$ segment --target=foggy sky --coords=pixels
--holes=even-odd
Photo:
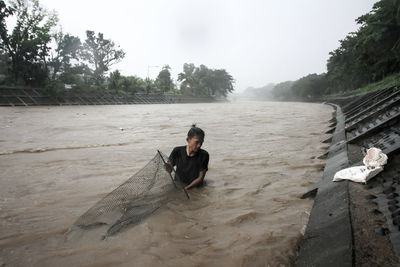
[[[105,38],[111,39],[125,50],[127,56],[111,69],[119,69],[123,75],[135,75],[145,78],[149,69],[150,78],[155,78],[163,65],[169,64],[175,81],[184,63],[193,63],[197,66],[203,64],[210,68],[224,68],[236,79],[235,90],[240,91],[250,86],[260,87],[270,83],[277,83],[289,80],[296,80],[308,74],[326,72],[326,62],[331,51],[339,47],[339,40],[343,39],[350,32],[358,29],[355,19],[371,10],[375,0],[286,0],[282,1],[258,0],[204,0],[200,1],[188,0],[136,0],[132,1],[120,0],[71,0],[67,1],[51,0],[40,0],[41,4],[48,9],[57,11],[63,31],[79,37],[84,41],[86,29],[104,33]]]

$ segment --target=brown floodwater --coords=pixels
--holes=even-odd
[[[332,108],[322,104],[274,102],[239,102],[233,103],[154,105],[31,107],[0,107],[0,266],[291,266],[312,206],[312,200],[299,198],[309,185],[321,179],[324,161],[317,157],[326,152],[327,145],[320,142],[328,137],[324,132],[328,129]],[[104,240],[94,231],[82,231],[78,238],[68,238],[67,231],[80,215],[139,170],[154,156],[157,148],[169,154],[174,146],[184,145],[188,128],[194,122],[207,133],[203,147],[210,153],[209,171],[206,176],[207,186],[189,191],[191,199],[171,202],[138,224],[126,227],[119,233]]]

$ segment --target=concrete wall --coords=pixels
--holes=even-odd
[[[194,103],[219,102],[216,99],[207,97],[192,97],[177,95],[155,95],[137,94],[133,95],[124,93],[106,92],[86,92],[68,91],[61,97],[57,98],[53,96],[49,96],[44,90],[31,88],[29,89],[21,89],[2,87],[0,89],[0,106],[24,106],[47,105],[107,105],[130,104],[158,104],[181,103]]]

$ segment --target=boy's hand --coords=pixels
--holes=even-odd
[[[164,165],[164,169],[169,173],[171,173],[173,168],[171,165],[172,164],[166,163]]]

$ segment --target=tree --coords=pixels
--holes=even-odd
[[[158,88],[161,89],[161,92],[164,93],[172,89],[173,89],[174,85],[172,80],[171,77],[170,69],[171,69],[169,65],[165,65],[160,72],[155,82]]]
[[[58,74],[62,73],[61,74],[60,80],[66,84],[71,78],[70,76],[75,74],[77,70],[76,68],[73,69],[72,60],[79,61],[79,54],[81,50],[82,46],[79,37],[76,37],[69,34],[65,34],[61,31],[53,36],[56,46],[54,53],[52,54],[48,65],[52,68],[52,79],[56,81]]]
[[[274,98],[281,100],[289,100],[294,98],[294,94],[292,88],[292,87],[294,83],[293,81],[285,81],[274,86],[272,90],[272,94]]]
[[[178,81],[181,81],[181,89],[182,93],[186,95],[197,96],[206,96],[210,97],[221,96],[226,97],[226,95],[234,90],[233,84],[235,82],[233,78],[226,70],[222,69],[217,69],[215,70],[207,68],[204,64],[197,67],[193,64],[187,64],[185,63],[183,67],[183,72],[178,75]]]
[[[144,81],[145,81],[145,93],[148,94],[149,94],[156,91],[157,88],[156,87],[155,81],[147,77]]]
[[[109,70],[109,67],[123,59],[125,55],[125,52],[117,47],[113,41],[109,39],[104,39],[104,35],[102,33],[98,33],[96,36],[94,31],[86,31],[87,38],[83,45],[84,51],[82,54],[83,58],[87,60],[89,63],[94,65],[94,70],[93,74],[96,85],[99,85],[104,82],[104,77],[105,73]]]
[[[198,80],[197,82],[194,76],[195,66],[195,65],[191,63],[190,64],[186,63],[183,66],[183,72],[178,74],[178,79],[181,83],[180,87],[182,94],[187,95],[194,95],[193,91],[197,86]]]
[[[144,93],[146,90],[146,82],[141,78],[134,76],[127,76],[129,77],[124,77],[123,86],[124,90],[127,92],[134,93],[132,94],[139,92]]]
[[[0,84],[6,83],[8,72],[8,67],[7,63],[9,62],[9,58],[7,54],[0,50]]]
[[[214,96],[221,96],[226,97],[228,93],[230,93],[234,91],[233,83],[235,82],[232,76],[224,69],[217,69],[212,71],[211,75],[212,79],[211,78],[210,85],[211,95]]]
[[[114,89],[117,93],[120,88],[122,80],[121,74],[120,74],[119,70],[115,70],[115,71],[110,73],[108,81],[108,87],[110,90]]]
[[[132,89],[132,84],[131,80],[127,77],[122,76],[120,81],[120,85],[122,89],[126,92],[130,92],[134,93]]]
[[[48,75],[47,63],[46,58],[48,56],[50,48],[49,44],[51,40],[51,29],[57,24],[57,17],[55,13],[50,13],[39,5],[39,0],[12,0],[8,7],[4,1],[0,1],[0,35],[1,39],[0,48],[8,54],[10,59],[10,72],[16,85],[21,77],[25,84],[36,85],[43,85]],[[15,16],[16,23],[11,33],[8,32],[6,19],[11,16]]]
[[[193,88],[194,90],[193,91],[195,96],[212,96],[213,94],[212,84],[213,80],[213,74],[211,69],[208,69],[205,65],[201,65],[195,69],[194,73],[194,77],[197,82],[196,83],[197,87]]]
[[[400,1],[396,0],[381,0],[374,4],[372,11],[356,19],[356,21],[360,26],[359,30],[348,34],[345,39],[340,41],[340,47],[330,53],[327,66],[328,71],[327,78],[331,84],[329,92],[332,93],[350,90],[363,86],[369,83],[378,81],[393,73],[400,72]]]
[[[88,89],[89,88],[94,84],[93,72],[89,67],[88,65],[84,63],[80,63],[80,64],[73,67],[70,70],[71,75],[67,76],[72,80],[68,82],[77,84],[77,87],[81,89],[84,88]]]
[[[318,98],[325,93],[326,90],[328,85],[325,76],[326,74],[310,74],[300,79],[296,81],[295,81],[291,87],[291,89],[293,93],[297,98],[311,100],[309,99],[314,99]]]

